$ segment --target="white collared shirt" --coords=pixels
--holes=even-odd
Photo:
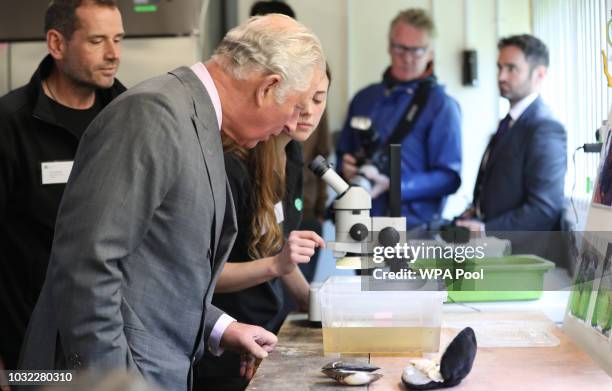
[[[510,115],[511,119],[509,126],[512,127],[524,112],[538,97],[540,93],[534,92],[519,101],[513,106],[510,109],[508,114]]]
[[[203,63],[199,62],[191,66],[191,70],[195,73],[202,83],[212,101],[219,127],[221,130],[222,122],[222,108],[220,98],[212,77]]]

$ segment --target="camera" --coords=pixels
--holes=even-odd
[[[360,142],[361,148],[354,154],[359,168],[356,176],[350,180],[350,184],[364,188],[370,194],[374,184],[368,177],[372,177],[377,175],[381,172],[386,172],[388,163],[386,156],[380,149],[380,139],[378,131],[374,128],[371,119],[365,116],[356,116],[351,118],[350,123],[350,127],[358,136]]]

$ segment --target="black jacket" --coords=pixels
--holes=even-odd
[[[0,98],[0,353],[8,369],[15,368],[20,348],[29,319],[44,281],[53,238],[56,215],[65,184],[42,184],[41,162],[73,161],[83,128],[78,134],[63,127],[61,119],[56,118],[49,99],[43,93],[42,82],[50,73],[53,68],[53,58],[46,56],[28,84],[11,92]],[[97,91],[96,99],[103,107],[126,89],[116,80],[112,88]]]

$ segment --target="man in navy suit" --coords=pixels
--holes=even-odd
[[[566,172],[566,133],[563,126],[555,119],[539,95],[541,85],[547,73],[549,55],[545,44],[532,35],[518,35],[502,39],[498,45],[498,82],[500,94],[510,102],[510,112],[500,123],[496,134],[492,137],[482,159],[474,191],[473,205],[462,214],[456,224],[478,232],[511,231],[545,231],[558,230],[564,195],[564,180]]]

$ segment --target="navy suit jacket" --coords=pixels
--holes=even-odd
[[[482,185],[479,197],[479,204],[487,232],[498,231],[542,231],[557,230],[563,205],[564,195],[564,182],[567,161],[566,134],[564,127],[557,121],[539,96],[523,113],[513,125],[501,138],[486,166],[478,175],[476,186]]]

